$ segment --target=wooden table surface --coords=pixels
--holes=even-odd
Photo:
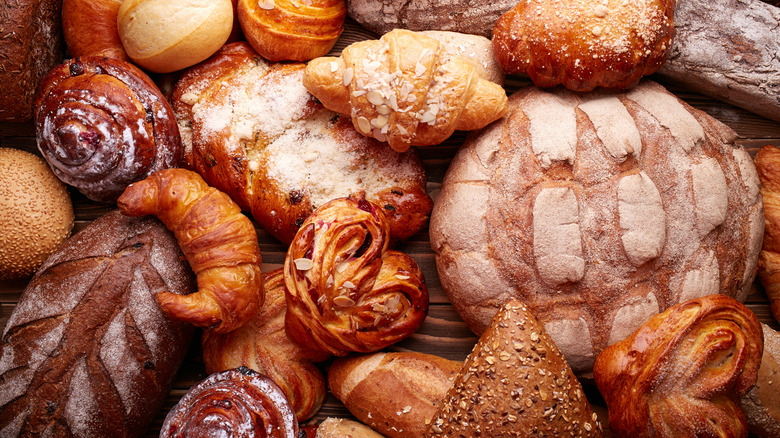
[[[423,270],[430,296],[430,309],[428,317],[419,331],[409,338],[387,349],[393,351],[419,351],[457,360],[464,360],[477,340],[453,309],[439,281],[427,231],[424,230],[396,248],[413,257]],[[734,129],[740,136],[739,143],[753,156],[763,145],[770,144],[780,147],[780,123],[769,120],[730,105],[677,88],[669,84],[664,84],[675,94],[693,106],[704,111]],[[206,377],[199,350],[197,335],[162,410],[146,436],[157,436],[167,411],[182,397],[191,386]],[[449,163],[465,136],[457,134],[440,146],[418,149],[427,170],[428,194],[435,199]],[[0,146],[22,149],[39,155],[35,141],[33,124],[0,123]],[[76,216],[74,232],[81,230],[93,220],[114,209],[115,205],[98,204],[89,200],[74,190],[70,190]],[[0,327],[4,327],[29,278],[16,281],[0,281]],[[282,267],[286,247],[258,228],[264,271]],[[747,306],[756,313],[760,320],[775,329],[780,329],[780,325],[771,316],[767,299],[760,285],[756,283],[746,302]],[[329,394],[322,408],[312,421],[320,421],[330,416],[351,417],[341,403]],[[602,414],[605,410],[597,390],[590,382],[583,382],[589,398]],[[351,34],[347,31],[333,51],[338,51],[352,41],[365,38],[365,32]],[[510,92],[529,83],[519,78],[508,77],[506,89]]]

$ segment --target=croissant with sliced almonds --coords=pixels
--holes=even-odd
[[[173,232],[185,256],[197,278],[198,292],[184,296],[164,291],[156,296],[159,305],[170,316],[219,333],[227,333],[243,325],[256,315],[264,300],[261,270],[261,257],[255,229],[250,219],[243,215],[239,206],[224,193],[208,185],[196,172],[175,168],[156,172],[145,179],[130,185],[118,199],[119,210],[127,216],[155,215]]]
[[[428,312],[428,294],[422,272],[414,260],[402,252],[389,249],[389,226],[381,208],[361,198],[338,198],[319,207],[302,225],[289,247],[284,264],[284,274],[287,296],[286,330],[292,339],[299,344],[337,356],[344,356],[351,352],[367,353],[377,351],[411,335],[420,327]]]
[[[474,130],[482,128],[506,114],[508,98],[502,87],[481,77],[472,62],[465,57],[449,54],[438,40],[412,31],[396,29],[375,40],[357,42],[344,49],[340,57],[322,57],[311,60],[306,69],[303,80],[304,86],[330,110],[351,115],[353,124],[360,133],[387,142],[395,150],[403,152],[411,146],[427,146],[440,144],[456,130]]]
[[[763,332],[759,321],[754,313],[738,301],[724,295],[716,294],[686,301],[652,317],[626,339],[611,345],[600,353],[595,362],[594,375],[596,383],[607,404],[610,428],[619,436],[636,437],[746,437],[748,432],[745,416],[740,405],[740,398],[755,385],[763,352]]]

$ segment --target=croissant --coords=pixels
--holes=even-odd
[[[239,21],[245,36],[252,47],[264,58],[273,61],[291,60],[306,61],[327,54],[335,44],[343,30],[346,17],[346,0],[305,0],[301,2],[297,0],[240,0],[237,9]]]
[[[761,193],[763,197],[765,227],[762,247],[758,261],[758,276],[771,305],[771,310],[775,320],[780,321],[780,149],[770,145],[766,145],[756,155],[754,161],[761,185]]]
[[[178,166],[181,156],[181,144],[177,124],[171,108],[153,81],[139,69],[128,62],[104,57],[87,56],[68,60],[50,71],[39,86],[35,101],[35,116],[37,143],[41,153],[57,176],[64,182],[75,187],[90,199],[101,202],[114,202],[129,184],[142,179],[158,170]]]
[[[130,216],[156,215],[174,234],[186,258],[197,277],[198,292],[183,296],[164,291],[157,295],[158,304],[170,316],[219,333],[227,333],[241,326],[256,315],[263,301],[261,266],[261,256],[253,224],[227,195],[207,185],[197,173],[182,169],[167,169],[155,173],[141,181],[130,185],[118,199],[118,205],[123,214]]]
[[[286,331],[296,343],[342,357],[350,352],[374,352],[409,336],[420,327],[428,311],[428,295],[422,272],[412,258],[401,252],[388,249],[389,231],[382,209],[364,199],[338,198],[319,207],[304,222],[290,245],[284,264],[284,274],[287,296]]]
[[[326,57],[314,59],[307,66],[303,80],[304,86],[330,110],[351,115],[353,124],[360,133],[387,142],[394,150],[405,151],[410,145],[421,146],[436,145],[448,138],[455,130],[477,130],[503,116],[507,111],[507,97],[503,87],[482,78],[470,60],[446,52],[439,41],[421,34],[406,30],[396,29],[384,35],[378,40],[357,42],[345,48],[340,58]]]
[[[630,336],[602,351],[596,359],[594,373],[596,383],[607,404],[611,429],[620,436],[641,437],[746,437],[748,432],[745,416],[740,406],[740,399],[756,382],[763,351],[763,334],[758,318],[746,307],[732,298],[722,295],[710,295],[678,304],[652,317]]]
[[[282,390],[269,378],[245,367],[235,369],[213,374],[191,388],[179,402],[170,410],[165,419],[160,434],[160,438],[187,437],[215,437],[298,438],[299,427],[292,409]]]
[[[203,360],[207,372],[212,373],[245,366],[269,377],[282,388],[295,411],[298,421],[303,421],[312,417],[320,409],[326,394],[324,374],[311,362],[327,359],[320,354],[314,353],[290,340],[285,331],[285,321],[286,303],[283,272],[281,268],[263,274],[263,282],[265,301],[259,313],[244,326],[227,334],[218,334],[211,332],[205,332],[202,339]]]

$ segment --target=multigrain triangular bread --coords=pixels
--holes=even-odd
[[[583,393],[582,388],[562,355],[538,320],[519,300],[510,299],[499,311],[470,354],[426,432],[424,437],[483,437],[572,436],[579,437],[602,436],[601,425]]]

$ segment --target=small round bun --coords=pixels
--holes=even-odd
[[[219,49],[227,40],[233,28],[233,8],[231,0],[125,0],[120,7],[118,14],[118,25],[120,38],[129,57],[142,68],[156,73],[168,73],[186,68],[206,59]]]
[[[0,235],[0,279],[6,280],[27,277],[34,273],[40,266],[60,245],[70,235],[74,222],[74,213],[69,195],[64,184],[54,175],[44,160],[30,153],[20,150],[8,148],[0,148],[0,227],[3,231]]]

